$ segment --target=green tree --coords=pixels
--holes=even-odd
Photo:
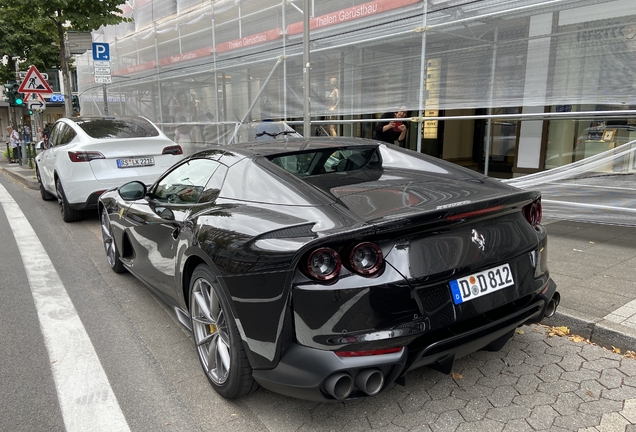
[[[52,44],[56,39],[55,29],[50,25],[50,21],[38,16],[24,15],[21,10],[4,3],[0,7],[0,58],[5,57],[8,61],[4,64],[0,64],[0,83],[15,79],[15,62],[10,59],[17,55],[25,65],[33,64],[40,70],[59,67],[59,49]]]
[[[126,0],[3,0],[3,7],[17,10],[25,17],[38,17],[33,19],[32,23],[38,26],[37,30],[44,32],[47,28],[52,28],[55,36],[54,40],[59,50],[59,63],[62,73],[64,85],[65,107],[65,115],[70,117],[72,113],[71,90],[69,72],[69,67],[66,48],[64,43],[67,31],[89,32],[97,29],[105,25],[113,25],[130,20],[122,16],[119,7]]]

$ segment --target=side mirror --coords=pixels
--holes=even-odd
[[[132,181],[121,186],[118,190],[119,195],[126,201],[134,201],[142,198],[146,195],[147,191],[145,184],[139,181]]]
[[[175,217],[174,213],[171,209],[164,207],[159,207],[159,206],[154,208],[155,213],[161,218],[168,221],[174,221]]]

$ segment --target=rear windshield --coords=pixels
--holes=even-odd
[[[381,159],[377,147],[356,147],[347,148],[330,148],[304,152],[300,152],[284,155],[275,155],[269,157],[270,161],[296,176],[301,177],[305,177],[336,172],[353,171],[363,169],[381,169]]]
[[[82,119],[75,121],[90,137],[98,139],[110,139],[117,138],[121,139],[130,138],[153,137],[160,135],[158,131],[148,120],[135,118],[125,119],[99,119]]]

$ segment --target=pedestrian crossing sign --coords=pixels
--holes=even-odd
[[[53,93],[51,88],[34,65],[31,65],[28,71],[19,88],[18,93]]]

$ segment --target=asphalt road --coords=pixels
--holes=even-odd
[[[574,338],[550,336],[544,326],[523,327],[499,353],[480,352],[458,361],[450,376],[424,368],[408,374],[405,387],[397,385],[374,398],[343,403],[315,403],[285,397],[262,390],[237,401],[224,400],[214,392],[202,373],[189,333],[177,322],[172,312],[129,274],[117,275],[108,268],[103,253],[99,223],[96,215],[74,224],[65,224],[59,215],[56,202],[43,202],[38,193],[0,174],[0,185],[17,204],[38,240],[26,242],[22,234],[14,235],[20,214],[5,203],[10,199],[0,189],[0,292],[0,358],[3,367],[0,376],[0,431],[63,431],[86,430],[65,406],[68,395],[61,393],[57,360],[50,355],[50,344],[56,341],[54,318],[62,321],[67,315],[49,312],[43,317],[41,300],[35,303],[33,294],[37,280],[26,275],[39,272],[50,281],[56,273],[82,324],[122,414],[125,423],[102,421],[92,430],[171,431],[311,431],[315,430],[450,431],[530,431],[537,430],[636,431],[636,360]],[[108,397],[102,391],[74,403],[86,411],[101,406]],[[91,383],[96,378],[80,369],[70,377],[79,384]],[[19,253],[29,250],[27,257]]]

